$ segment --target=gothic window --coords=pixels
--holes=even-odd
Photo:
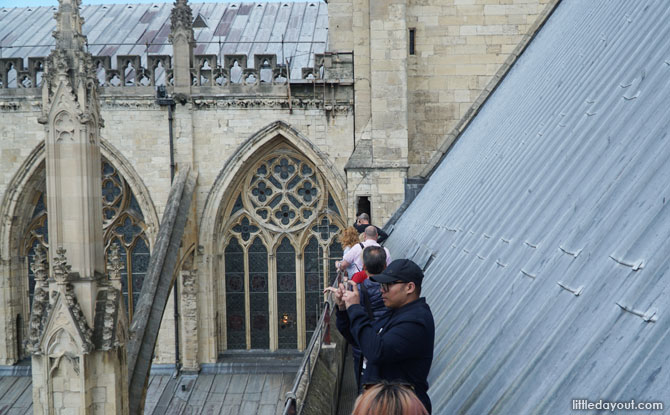
[[[146,225],[139,205],[128,184],[113,166],[103,158],[102,163],[102,187],[103,231],[106,255],[113,243],[117,243],[120,249],[119,253],[124,267],[122,274],[123,295],[126,300],[126,309],[131,320],[134,308],[138,300],[142,285],[148,266],[150,254],[148,241],[145,233]],[[31,268],[34,255],[34,248],[38,243],[48,249],[48,228],[46,202],[46,195],[43,190],[39,195],[32,218],[24,237],[23,249],[28,259],[28,269],[29,293],[31,304],[35,283]]]
[[[224,326],[226,333],[219,344],[222,349],[300,349],[306,347],[316,327],[323,305],[323,287],[336,276],[334,261],[341,258],[341,247],[333,245],[337,232],[346,225],[340,216],[340,209],[324,177],[313,164],[302,155],[286,147],[271,149],[265,156],[257,157],[238,179],[224,211],[223,236],[230,241],[224,244],[222,285],[226,304],[219,309],[226,317]],[[338,257],[327,258],[328,251]],[[231,280],[239,281],[231,287]]]
[[[258,236],[250,246],[248,255],[249,259],[249,283],[250,301],[251,345],[251,349],[269,349],[269,343],[268,298],[268,261],[267,250]]]
[[[287,237],[284,237],[276,252],[277,270],[277,297],[279,321],[278,344],[280,349],[297,349],[296,314],[296,275],[295,250]]]
[[[320,277],[324,266],[322,262],[323,252],[315,237],[311,237],[304,251],[304,276],[305,298],[305,322],[306,338],[310,338],[316,326],[321,313],[321,293],[323,290],[323,283]]]
[[[227,349],[246,349],[245,308],[245,278],[244,251],[241,245],[238,243],[237,238],[232,238],[225,250],[225,272],[227,331]]]
[[[333,239],[329,246],[329,258],[328,265],[329,269],[335,269],[335,262],[343,257],[343,249],[341,245],[338,241]],[[335,279],[331,279],[329,283],[333,283]]]

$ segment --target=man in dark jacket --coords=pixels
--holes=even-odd
[[[363,269],[360,273],[366,274],[361,280],[355,280],[358,284],[358,289],[361,294],[360,301],[369,317],[373,320],[380,317],[388,310],[385,306],[383,302],[380,284],[372,281],[368,278],[379,274],[386,268],[386,250],[379,246],[368,246],[362,251],[363,263]],[[361,360],[361,351],[351,334],[349,330],[345,304],[341,299],[341,294],[337,294],[339,290],[329,287],[325,291],[331,291],[336,293],[336,299],[338,302],[339,311],[344,315],[337,317],[337,327],[340,332],[351,345],[353,357],[355,376],[359,391],[362,389],[361,376],[365,367],[365,362]]]
[[[344,316],[338,310],[338,327],[341,319],[347,323],[351,335],[360,348],[367,361],[367,367],[363,373],[362,383],[373,383],[382,380],[407,383],[413,386],[415,392],[428,411],[432,411],[431,403],[427,394],[428,386],[427,378],[432,363],[435,331],[432,313],[424,298],[420,297],[423,272],[417,264],[407,259],[394,260],[380,275],[373,276],[370,280],[381,283],[383,302],[390,310],[378,319],[372,320],[361,304],[358,287],[352,282],[353,292],[340,287],[341,299],[345,304],[347,310]]]
[[[384,242],[388,238],[388,234],[378,227],[370,224],[370,216],[366,213],[362,213],[358,216],[354,226],[359,233],[359,234],[364,232],[368,226],[374,226],[377,230],[378,235],[377,242],[380,243]]]

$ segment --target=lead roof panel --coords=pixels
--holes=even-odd
[[[395,258],[410,257],[423,263],[429,249],[434,258],[428,262],[423,290],[436,320],[435,360],[430,375],[430,393],[436,413],[568,413],[574,399],[651,402],[666,399],[670,384],[670,150],[670,55],[666,44],[670,34],[670,10],[663,2],[614,0],[563,0],[446,156],[415,200],[400,218],[386,244]]]
[[[196,41],[195,54],[248,54],[247,65],[251,68],[254,63],[253,54],[276,54],[279,64],[290,58],[295,77],[301,78],[300,69],[314,63],[314,53],[323,53],[326,49],[328,28],[327,7],[325,3],[316,1],[311,3],[272,2],[234,3],[195,3],[191,5],[194,19],[201,14],[208,27],[194,29]],[[121,4],[87,5],[80,8],[84,21],[83,30],[87,38],[90,52],[94,55],[112,56],[112,65],[116,67],[116,55],[140,55],[145,65],[147,55],[172,55],[172,48],[168,41],[172,3],[156,3],[152,4]],[[54,15],[57,7],[31,7],[17,8],[1,7],[0,12],[0,58],[22,57],[27,65],[27,57],[46,57],[55,43],[51,33],[56,29]]]

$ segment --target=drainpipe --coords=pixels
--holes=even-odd
[[[170,174],[171,186],[173,182],[175,173],[174,151],[173,122],[174,119],[173,114],[175,103],[174,99],[167,97],[166,86],[158,86],[156,92],[156,103],[161,106],[167,106],[168,110],[169,151],[170,159]],[[175,377],[178,376],[180,370],[179,363],[179,320],[178,297],[178,281],[176,278],[173,288],[174,316],[175,350]]]

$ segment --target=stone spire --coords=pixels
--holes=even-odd
[[[56,46],[47,59],[43,96],[43,113],[39,121],[45,125],[47,130],[46,147],[47,185],[50,249],[54,251],[61,247],[67,250],[72,272],[84,279],[93,280],[104,273],[102,229],[101,161],[99,140],[100,132],[103,123],[100,113],[97,91],[97,81],[91,55],[85,50],[86,39],[82,32],[82,19],[79,14],[80,0],[59,0],[59,10],[55,14],[58,29],[52,34],[56,39]],[[92,309],[83,309],[87,319],[92,323]],[[49,257],[54,257],[56,252],[51,252]]]
[[[83,19],[79,15],[80,0],[59,0],[59,7],[55,17],[57,21],[56,44],[46,61],[42,100],[42,115],[38,121],[45,125],[46,178],[49,236],[49,270],[44,255],[38,252],[35,260],[36,292],[31,315],[28,345],[32,353],[33,408],[34,414],[83,413],[128,414],[128,378],[125,347],[127,327],[120,281],[111,285],[105,273],[102,211],[100,129],[103,125],[97,92],[97,82],[91,56],[86,50],[86,39],[82,32]],[[120,266],[117,262],[113,270],[115,277],[119,274]]]
[[[192,10],[188,4],[187,0],[177,0],[171,12],[171,31],[169,36],[169,40],[173,46],[173,81],[175,94],[189,94],[191,84],[191,70],[194,60],[193,52],[194,48],[194,33],[192,24],[193,20]]]
[[[56,48],[66,50],[83,50],[86,43],[86,39],[82,32],[83,18],[80,17],[78,10],[82,0],[64,0],[59,3],[59,10],[55,15],[57,22],[57,28],[53,35],[56,39]]]

